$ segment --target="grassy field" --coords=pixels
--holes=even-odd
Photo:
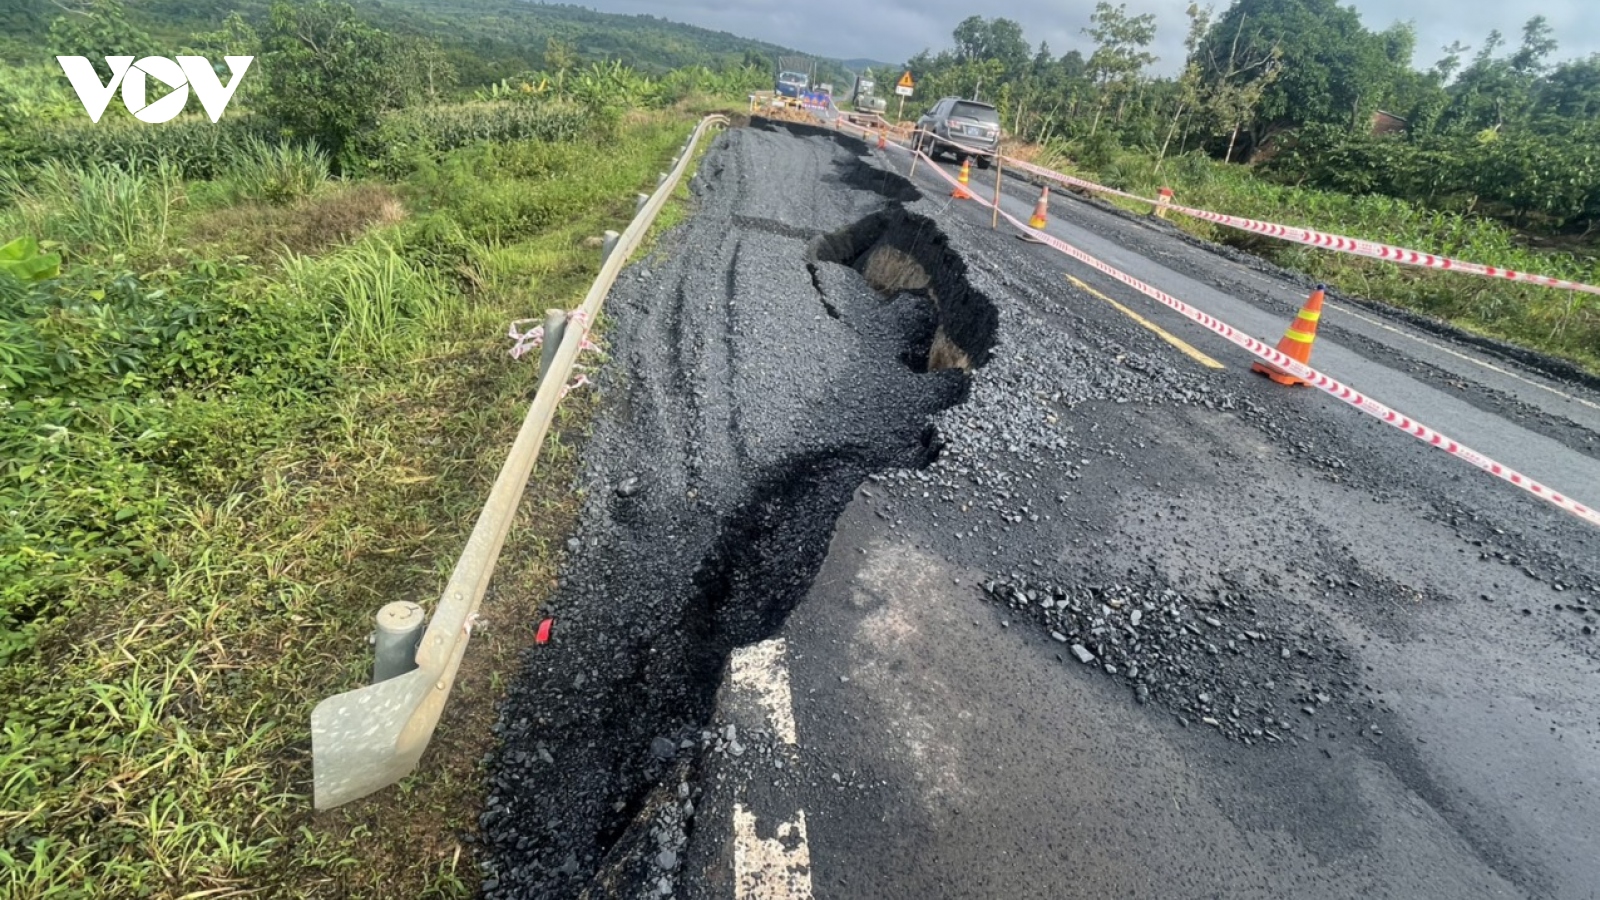
[[[508,357],[507,322],[578,302],[598,267],[598,233],[622,225],[693,125],[683,109],[637,114],[551,138],[485,140],[382,159],[371,177],[335,180],[315,152],[250,139],[226,166],[197,178],[169,159],[134,165],[49,163],[3,180],[0,234],[37,237],[41,256],[62,256],[61,277],[29,283],[0,276],[0,719],[1,897],[465,897],[478,885],[469,844],[481,802],[477,765],[488,750],[495,699],[530,636],[580,499],[570,490],[591,399],[579,392],[564,404],[511,538],[461,680],[424,769],[391,791],[327,814],[311,813],[309,712],[320,698],[366,683],[372,613],[385,602],[406,599],[432,606],[526,408],[536,371]]]
[[[1222,164],[1197,154],[1168,159],[1158,174],[1152,156],[1111,147],[1067,145],[1034,152],[1038,163],[1141,196],[1154,197],[1159,186],[1173,187],[1178,203],[1212,211],[1341,234],[1526,272],[1534,272],[1590,284],[1600,284],[1600,247],[1573,242],[1568,249],[1546,249],[1493,220],[1423,209],[1411,203],[1380,196],[1355,196],[1270,183],[1243,166]],[[1243,249],[1336,286],[1340,291],[1414,310],[1482,335],[1502,339],[1568,360],[1600,375],[1600,297],[1397,265],[1277,241],[1175,214],[1173,224],[1200,237]],[[1136,212],[1149,212],[1149,205],[1112,199],[1117,204]]]

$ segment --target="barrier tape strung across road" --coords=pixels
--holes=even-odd
[[[1365,240],[1212,212],[1142,197],[1007,157],[1008,166],[1071,186],[1152,205],[1224,226],[1286,241],[1406,265],[1476,275],[1553,288],[1600,295],[1600,287],[1538,274],[1522,272]]]
[[[1600,527],[1600,513],[1410,418],[1316,370],[1289,357],[1270,346],[1132,276],[1126,274],[1083,251],[1042,231],[1034,229],[1001,209],[998,213],[1022,232],[1150,297],[1283,371],[1289,372],[1336,398],[1430,445],[1459,458],[1484,471],[1538,497],[1591,524]],[[954,187],[959,183],[924,154],[915,154],[929,163],[929,168]],[[984,207],[993,208],[992,203],[974,195],[974,199]]]
[[[1404,265],[1448,271],[1578,292],[1600,295],[1600,286],[1461,260],[1441,255],[1298,227],[1288,226],[1219,213],[1143,197],[1052,170],[1013,157],[1003,157],[1006,166],[1069,186],[1147,204],[1224,226],[1286,241]]]

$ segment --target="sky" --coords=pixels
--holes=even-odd
[[[1029,42],[1047,41],[1055,56],[1077,48],[1087,53],[1093,44],[1081,33],[1094,7],[1094,0],[1003,0],[980,4],[965,0],[644,0],[568,0],[600,11],[651,15],[753,38],[832,58],[870,58],[898,64],[925,48],[937,50],[952,46],[952,29],[967,16],[1007,17],[1020,23]],[[1369,30],[1382,30],[1398,20],[1414,21],[1419,33],[1415,63],[1424,70],[1444,54],[1439,49],[1457,40],[1476,49],[1491,29],[1499,28],[1514,49],[1525,21],[1537,13],[1548,17],[1560,46],[1553,58],[1564,59],[1600,52],[1600,0],[1538,0],[1526,5],[1497,0],[1347,0],[1343,5],[1356,7]],[[1157,16],[1156,74],[1174,75],[1182,66],[1188,0],[1124,0],[1131,14],[1153,13]],[[1230,0],[1210,0],[1220,13]]]

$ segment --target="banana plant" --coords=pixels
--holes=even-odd
[[[20,237],[0,247],[0,271],[25,283],[33,283],[56,278],[60,272],[61,258],[59,254],[42,252],[39,243],[32,237]]]

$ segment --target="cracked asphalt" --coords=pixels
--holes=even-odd
[[[529,651],[502,716],[483,827],[487,897],[1600,897],[1600,577],[1594,529],[1318,392],[1282,388],[1250,373],[1246,354],[1064,256],[1020,240],[922,172],[908,182],[903,157],[821,129],[757,123],[721,136],[699,168],[694,215],[625,273],[607,306],[611,359],[598,383],[605,399],[580,485],[587,503],[553,607],[555,639]],[[1335,295],[1311,364],[1478,449],[1591,503],[1600,483],[1593,387],[1559,370]],[[1255,335],[1275,341],[1308,287],[1292,274],[1063,195],[1052,201],[1052,233]],[[1222,362],[1206,369],[1101,299],[1075,288],[1072,274]],[[729,679],[729,653],[760,648],[766,674]],[[1008,186],[1007,209],[1025,216],[1038,188]]]

